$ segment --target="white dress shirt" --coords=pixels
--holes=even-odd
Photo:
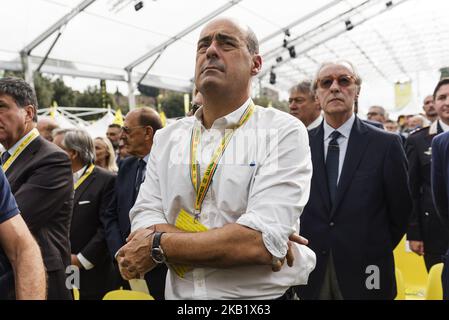
[[[337,184],[339,180],[343,165],[347,148],[349,138],[355,119],[355,115],[353,114],[343,125],[336,129],[335,129],[329,125],[324,120],[324,160],[327,156],[328,146],[331,139],[330,136],[334,131],[338,131],[341,134],[337,141],[339,145],[339,164]]]
[[[299,231],[299,217],[308,200],[312,168],[307,130],[299,120],[272,108],[264,108],[257,106],[246,124],[236,131],[221,159],[203,203],[199,221],[209,229],[221,227],[229,223],[237,223],[261,232],[266,249],[275,257],[285,257],[289,235]],[[193,213],[195,195],[190,176],[190,139],[194,124],[201,125],[202,133],[197,156],[202,176],[225,130],[237,123],[249,104],[249,99],[239,109],[215,121],[208,131],[201,123],[203,109],[198,110],[193,117],[184,118],[157,132],[155,136],[145,179],[134,206],[130,211],[131,231],[157,224],[174,224],[181,209]],[[224,269],[214,268],[195,268],[185,274],[184,278],[179,277],[169,266],[165,295],[167,299],[271,299],[279,297],[292,285],[306,284],[309,275],[315,266],[315,254],[307,247],[294,244],[293,250],[295,257],[294,267],[289,267],[285,264],[280,272],[273,273],[270,266],[260,265]]]
[[[78,253],[77,256],[78,259],[81,264],[84,268],[85,270],[89,270],[95,267],[94,266],[94,265],[80,253]],[[87,169],[87,166],[84,166],[79,170],[74,173],[73,174],[74,185],[79,180]]]

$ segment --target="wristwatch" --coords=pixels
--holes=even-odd
[[[160,244],[162,235],[166,232],[155,232],[153,238],[151,253],[151,257],[155,263],[160,264],[165,263],[167,259],[162,248]]]

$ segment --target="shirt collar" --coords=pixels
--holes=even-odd
[[[335,129],[330,126],[325,120],[324,123],[324,136],[325,140],[328,139],[331,134],[336,130],[343,136],[348,139],[355,120],[355,116],[353,113],[352,116],[342,125],[339,128]]]
[[[142,159],[145,163],[149,163],[148,162],[150,154],[149,152],[147,155],[142,158]]]
[[[322,115],[320,114],[313,122],[308,125],[310,126],[307,126],[307,130],[311,130],[319,126],[321,123],[323,119]]]
[[[77,171],[73,173],[73,178],[75,184],[81,177],[85,171],[87,167],[88,166],[85,166],[83,167]]]
[[[439,120],[438,121],[439,123],[444,132],[445,132],[449,131],[449,125],[445,124],[443,121]]]
[[[18,141],[9,149],[7,150],[10,155],[13,155],[16,150],[25,139],[32,134],[33,134],[34,131],[37,131],[37,129],[33,129],[24,136]]]
[[[244,104],[234,111],[222,117],[215,120],[211,128],[215,128],[216,129],[232,127],[232,126],[237,125],[241,117],[251,101],[251,98],[248,98],[244,103]],[[201,106],[194,115],[195,119],[195,122],[198,121],[202,124],[203,123],[202,119],[203,115],[203,106]]]

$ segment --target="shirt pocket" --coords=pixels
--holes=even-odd
[[[213,199],[217,203],[217,207],[230,215],[238,217],[243,213],[246,212],[249,194],[252,182],[253,181],[257,166],[253,164],[249,164],[245,165],[218,165],[216,172],[214,176],[212,192],[211,194]]]

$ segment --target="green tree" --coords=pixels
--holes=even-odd
[[[173,118],[182,117],[185,115],[184,112],[184,94],[180,93],[173,92],[169,92],[163,99],[162,97],[161,104],[162,110],[164,111],[167,118]]]
[[[71,87],[66,86],[63,80],[58,78],[53,83],[53,89],[54,91],[53,100],[56,101],[59,106],[70,107],[76,106],[75,105],[76,97],[74,92]]]
[[[48,78],[42,75],[41,73],[35,72],[34,75],[34,85],[38,103],[39,108],[47,108],[51,106],[53,98],[54,92],[53,86],[51,80]]]

